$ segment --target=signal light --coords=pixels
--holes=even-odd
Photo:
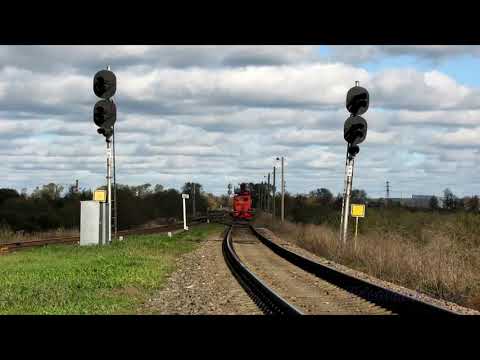
[[[103,99],[109,99],[115,94],[116,90],[116,77],[114,73],[108,70],[101,70],[95,74],[94,78],[93,87],[94,93],[99,97]]]
[[[113,126],[116,120],[116,105],[112,101],[106,100],[100,100],[95,104],[94,109],[93,118],[94,116],[94,122],[97,126],[107,128]]]
[[[368,109],[369,105],[369,95],[368,91],[364,88],[359,86],[355,86],[350,89],[347,94],[346,103],[346,107],[349,112],[353,115],[361,115],[365,113]]]
[[[367,131],[367,121],[360,116],[351,116],[345,121],[344,126],[344,138],[347,142],[349,144],[353,145],[357,145],[364,141],[366,137]]]

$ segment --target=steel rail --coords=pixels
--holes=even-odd
[[[278,255],[296,266],[330,283],[393,312],[400,315],[458,315],[457,313],[448,309],[435,305],[414,297],[410,295],[401,293],[356,277],[329,266],[313,261],[288,250],[268,239],[257,231],[251,224],[250,228],[254,235],[266,246]]]
[[[0,243],[0,254],[9,253],[13,251],[49,245],[64,244],[77,244],[80,240],[80,236],[54,237],[34,240],[20,241]],[[163,233],[174,230],[179,230],[183,228],[183,224],[176,224],[174,225],[166,225],[149,228],[135,229],[124,230],[116,232],[119,236],[136,235],[145,235],[159,233]],[[188,225],[197,225],[207,220],[202,218],[193,220]]]
[[[263,282],[248,269],[240,259],[236,253],[233,246],[232,235],[233,226],[231,226],[226,230],[222,246],[222,250],[226,262],[232,273],[247,293],[257,305],[265,314],[278,315],[302,315],[302,312],[287,302]]]

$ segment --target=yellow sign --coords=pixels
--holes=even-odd
[[[363,204],[351,204],[351,216],[354,217],[365,217],[365,205]]]
[[[106,202],[107,194],[106,190],[95,190],[94,195],[94,196],[93,200],[101,202]]]

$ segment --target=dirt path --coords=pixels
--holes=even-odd
[[[210,237],[201,244],[199,248],[183,256],[178,260],[177,269],[168,280],[164,288],[138,310],[138,314],[153,314],[210,315],[237,315],[262,314],[231,273],[224,260],[222,252],[222,233]]]

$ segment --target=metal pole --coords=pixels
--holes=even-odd
[[[356,217],[355,235],[354,242],[354,248],[356,251],[357,232],[358,234],[358,217]]]
[[[263,184],[264,189],[263,198],[263,209],[266,213],[267,211],[267,183],[268,182],[264,181],[264,186]],[[266,179],[266,176],[263,177]]]
[[[115,239],[117,239],[118,217],[118,202],[117,193],[116,174],[116,170],[115,161],[116,157],[115,152],[115,127],[113,127],[112,141],[113,143],[113,181],[114,189],[113,187],[114,207],[114,215],[115,213],[114,220],[114,235]]]
[[[274,165],[273,170],[273,188],[272,205],[272,218],[274,222],[275,220],[276,211],[275,207],[276,183],[276,168]]]
[[[271,210],[270,206],[271,202],[270,197],[270,189],[271,191],[270,182],[270,173],[268,173],[268,186],[267,203],[267,212],[270,212]]]
[[[106,141],[107,145],[107,190],[108,208],[107,213],[108,211],[107,232],[107,243],[111,243],[111,229],[112,225],[111,210],[112,206],[111,195],[111,186],[112,172],[111,165],[112,155],[111,142],[108,138]]]
[[[284,220],[284,199],[285,191],[284,172],[284,157],[281,157],[281,199],[281,221],[283,224]]]
[[[348,146],[347,144],[347,149],[345,163],[345,167],[344,186],[344,190],[342,200],[341,220],[340,227],[340,231],[339,236],[341,242],[343,239],[343,225],[344,219],[345,205],[347,182],[347,176],[346,176],[348,157]]]
[[[258,207],[261,211],[262,207],[263,193],[263,182],[260,183],[259,192],[259,203]]]
[[[346,178],[346,187],[345,202],[343,222],[343,243],[346,243],[347,237],[348,222],[349,214],[350,198],[352,186],[353,171],[354,159],[350,157],[349,156],[347,161]]]
[[[193,217],[195,217],[196,213],[195,202],[196,204],[195,199],[195,183],[193,183],[193,200],[192,198],[193,202],[192,209]]]

